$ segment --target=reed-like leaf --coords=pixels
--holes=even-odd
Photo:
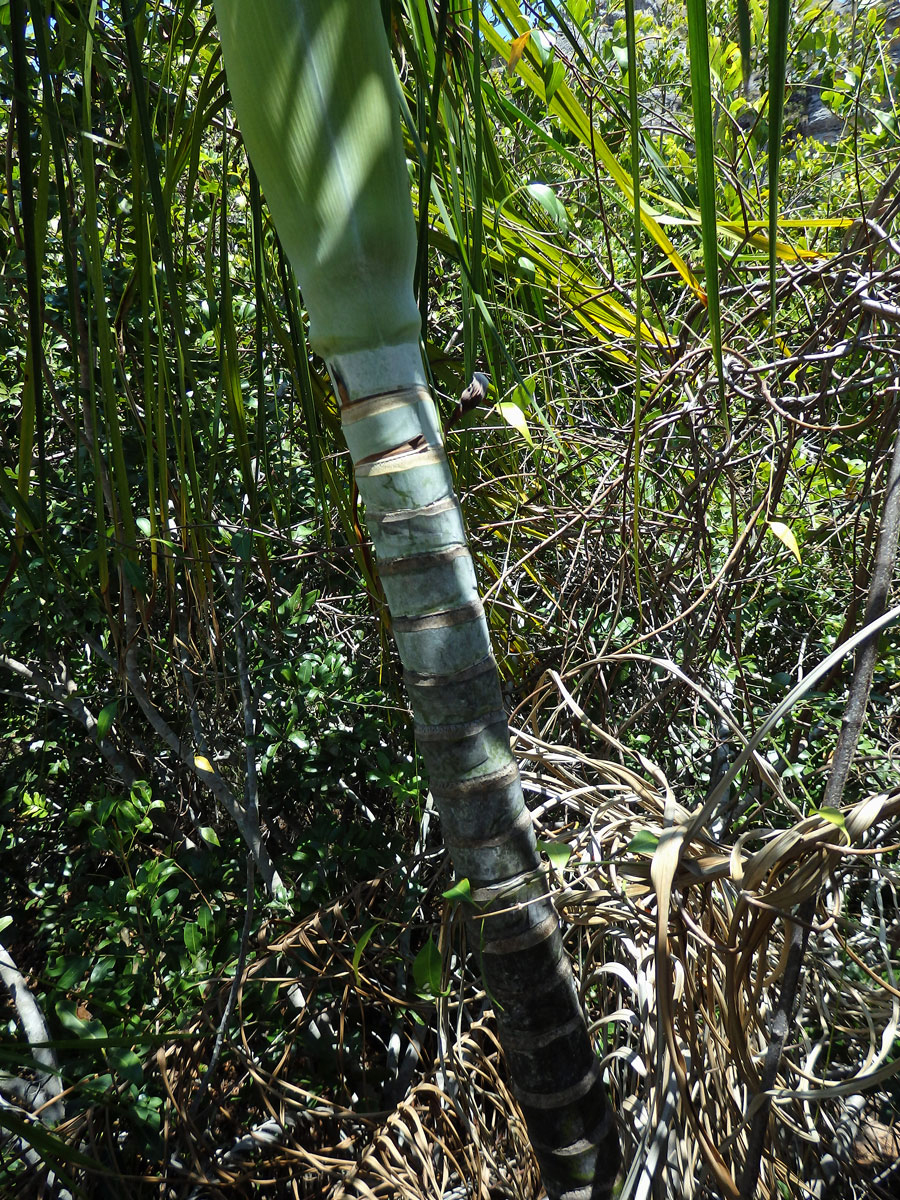
[[[632,229],[635,272],[635,306],[637,317],[635,324],[635,363],[633,452],[632,473],[633,481],[632,554],[637,604],[641,608],[640,558],[641,465],[642,357],[641,320],[643,308],[643,280],[642,263],[640,166],[641,138],[638,105],[638,62],[636,40],[634,0],[625,0],[626,42],[628,61],[628,95],[632,161],[631,166],[633,185]]]
[[[44,239],[47,213],[48,143],[43,138],[39,172],[41,196],[36,198],[31,135],[33,119],[30,89],[30,70],[25,43],[25,0],[12,0],[10,10],[13,76],[15,91],[16,138],[19,151],[19,167],[21,234],[24,251],[29,336],[25,362],[25,374],[21,405],[18,489],[22,496],[28,495],[33,464],[32,457],[36,434],[38,457],[39,502],[42,520],[46,520],[47,508],[46,483],[46,439],[42,367],[43,363],[42,332],[43,328],[41,287],[39,273],[40,247]]]
[[[790,22],[790,0],[768,0],[768,107],[769,113],[768,180],[769,187],[768,208],[770,309],[773,338],[777,336],[777,283],[776,276],[777,256],[776,247],[778,228],[779,184],[787,63],[787,51]]]
[[[719,292],[715,161],[713,133],[708,33],[705,0],[686,0],[687,9],[692,108],[694,120],[694,134],[706,291],[706,301],[714,360],[719,382],[723,421],[727,431],[728,421],[722,353],[722,336]]]
[[[751,59],[752,53],[751,25],[750,18],[749,0],[736,0],[736,10],[739,44],[741,55],[743,84],[745,97],[748,93],[750,76],[752,65]]]
[[[577,137],[605,167],[619,190],[621,202],[630,207],[633,202],[634,182],[589,119],[582,106],[568,86],[563,82],[556,90],[548,106],[564,127]],[[702,289],[689,267],[665,233],[654,215],[643,202],[640,209],[642,223],[694,294],[701,295]],[[528,46],[514,68],[535,94],[544,97],[544,87],[535,59],[535,52]],[[512,27],[520,32],[528,26],[515,0],[491,0],[494,9],[511,23]],[[485,39],[491,43],[495,52],[509,59],[509,46],[495,27],[486,23],[484,29]]]
[[[136,529],[130,483],[126,464],[118,406],[113,338],[108,312],[103,276],[103,253],[99,236],[100,224],[96,182],[97,172],[93,140],[85,137],[82,142],[82,160],[85,203],[85,218],[83,228],[93,316],[96,323],[97,337],[96,353],[99,362],[101,402],[104,419],[102,427],[110,449],[110,472],[115,503],[110,515],[116,534],[119,552],[127,562],[136,560]],[[83,83],[83,125],[89,131],[92,127],[92,90],[93,38],[87,37],[85,45]],[[100,428],[94,415],[95,469],[98,479],[106,469],[98,459]],[[92,25],[97,21],[98,0],[92,0],[87,22]],[[91,386],[93,415],[98,412],[92,377]]]

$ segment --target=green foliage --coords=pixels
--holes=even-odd
[[[76,1126],[70,1136],[39,1130],[32,1143],[57,1174],[80,1172],[82,1145],[105,1170],[152,1177],[170,1152],[165,1130],[183,1126],[156,1059],[163,1049],[185,1110],[204,1071],[229,983],[247,949],[239,1012],[227,1027],[222,1093],[240,1114],[239,1129],[211,1103],[198,1120],[216,1146],[268,1113],[229,1047],[246,1035],[267,1071],[286,1058],[294,1087],[384,1106],[363,1050],[391,1027],[318,1037],[283,1014],[284,979],[318,980],[309,945],[260,962],[264,946],[308,920],[351,949],[315,997],[326,1012],[353,988],[365,997],[370,961],[386,962],[406,1020],[424,1023],[448,989],[443,955],[417,925],[426,885],[414,880],[385,907],[343,928],[332,906],[371,879],[394,878],[413,853],[424,796],[374,578],[365,589],[351,488],[328,377],[308,351],[303,304],[232,124],[208,5],[143,9],[131,25],[111,6],[56,5],[53,21],[13,31],[9,5],[0,5],[0,132],[11,149],[0,221],[0,682],[0,847],[7,886],[2,935],[50,1021]],[[763,4],[705,5],[710,75],[691,84],[685,9],[668,1],[634,16],[634,31],[583,0],[537,6],[497,0],[474,6],[399,1],[390,6],[413,202],[420,219],[419,298],[429,364],[445,413],[476,368],[490,372],[492,405],[447,433],[511,705],[528,715],[561,667],[586,718],[662,770],[681,804],[701,803],[719,750],[735,754],[709,705],[684,678],[722,702],[745,733],[757,729],[800,677],[859,626],[880,509],[896,375],[894,327],[859,304],[864,273],[881,272],[882,297],[896,304],[896,218],[886,205],[887,238],[852,225],[882,191],[897,155],[897,56],[879,7],[848,15],[801,0],[788,33],[777,228],[768,236],[775,133],[768,83],[780,94]],[[850,674],[837,667],[774,730],[736,787],[729,834],[761,839],[817,813],[841,838],[847,819],[820,806]],[[885,632],[847,802],[894,789],[900,638]],[[242,946],[246,848],[221,803],[190,765],[199,754],[258,815],[287,892],[277,899],[257,885],[249,949]],[[13,35],[23,45],[29,123],[23,148],[11,108]],[[813,92],[841,122],[830,145],[804,136]],[[544,839],[556,878],[576,874],[568,826]],[[40,292],[40,371],[33,364],[28,259],[33,252]],[[622,857],[648,864],[658,844],[655,825],[625,837]],[[557,711],[544,732],[569,745],[589,736]],[[0,1053],[27,1059],[18,1029],[5,1026]],[[704,301],[718,263],[721,329]],[[21,1187],[25,1167],[0,1167],[0,1192]],[[29,149],[35,204],[23,205],[23,149]],[[773,345],[768,271],[773,260],[779,344]],[[464,879],[442,894],[461,912],[469,896]],[[753,72],[743,85],[741,17]],[[776,796],[759,781],[766,765],[782,789]],[[692,97],[708,109],[708,128],[693,115]],[[248,734],[242,683],[253,693]],[[852,1032],[833,1053],[851,1057]]]

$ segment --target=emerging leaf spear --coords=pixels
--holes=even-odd
[[[496,1017],[506,1061],[551,1200],[599,1200],[610,1195],[619,1164],[618,1136],[562,942],[516,766],[482,604],[420,352],[420,319],[412,288],[416,241],[389,49],[378,0],[215,0],[230,90],[240,127],[282,243],[294,267],[309,314],[311,347],[326,361],[339,400],[344,430],[388,602],[425,765],[456,874],[471,881],[470,930]]]

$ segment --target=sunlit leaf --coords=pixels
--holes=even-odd
[[[846,830],[846,823],[844,815],[841,811],[836,808],[829,806],[824,806],[816,810],[816,814],[842,830]]]
[[[82,1005],[77,1005],[67,997],[57,1001],[55,1006],[57,1015],[61,1025],[69,1032],[74,1034],[78,1037],[90,1040],[108,1037],[108,1032],[102,1022],[88,1015],[86,1008]]]
[[[544,31],[539,29],[534,31],[532,42],[535,51],[542,67],[547,67],[551,61],[554,53],[554,43],[552,37]]]
[[[799,563],[801,559],[798,542],[794,534],[788,525],[777,521],[769,521],[768,527],[772,534],[782,542],[794,555]]]
[[[514,71],[517,64],[521,58],[525,48],[531,36],[532,30],[526,30],[526,32],[513,40],[509,46],[509,58],[507,64],[507,74],[511,75]]]
[[[527,184],[527,190],[532,197],[544,210],[561,231],[566,232],[570,231],[572,227],[571,219],[565,207],[550,186],[540,181],[535,181]]]
[[[194,764],[197,769],[211,773],[213,773],[214,769],[209,759],[205,756],[197,753],[194,757]]]
[[[626,848],[629,853],[644,855],[652,855],[655,851],[659,842],[659,837],[648,830],[639,830],[631,839]]]
[[[519,432],[529,445],[533,447],[533,441],[525,414],[519,406],[512,402],[500,402],[497,406],[499,413],[507,423]]]
[[[545,95],[546,102],[549,104],[558,89],[564,81],[565,77],[565,71],[563,65],[558,61],[554,61],[544,73]]]
[[[534,262],[526,256],[520,255],[517,260],[518,273],[520,278],[530,283],[534,283],[536,279],[536,267]]]
[[[471,886],[468,878],[462,878],[452,887],[442,893],[443,898],[450,900],[457,900],[466,901],[470,899],[471,893]]]
[[[558,841],[550,842],[538,840],[537,845],[539,850],[546,854],[554,868],[559,872],[565,867],[572,855],[572,849],[567,843]]]
[[[143,1081],[143,1068],[140,1058],[129,1047],[111,1045],[105,1050],[111,1068],[133,1085],[140,1087]]]

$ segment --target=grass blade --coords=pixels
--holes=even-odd
[[[771,318],[773,338],[776,334],[777,300],[776,287],[776,246],[778,226],[778,189],[783,128],[788,36],[790,23],[790,0],[769,0],[768,9],[769,124],[768,163],[769,185],[769,267]]]
[[[736,0],[738,37],[742,63],[743,84],[745,97],[748,93],[752,50],[749,0]]]
[[[628,93],[632,163],[633,199],[632,222],[635,272],[635,299],[636,317],[634,329],[635,347],[635,363],[633,461],[633,509],[632,550],[637,606],[641,609],[640,560],[640,452],[642,372],[641,320],[643,307],[642,286],[642,272],[640,158],[641,143],[637,88],[638,76],[634,0],[626,0],[625,8],[626,30],[626,44],[628,60]]]
[[[15,90],[16,147],[18,151],[22,232],[25,265],[29,336],[25,370],[25,384],[23,391],[22,430],[18,478],[20,492],[26,496],[31,469],[32,439],[36,432],[38,455],[38,472],[42,520],[46,520],[45,419],[41,366],[42,362],[42,312],[41,289],[38,267],[38,241],[43,241],[43,233],[38,230],[31,145],[31,103],[27,55],[24,0],[13,0],[10,12],[13,74]],[[44,196],[44,217],[46,221],[46,147],[41,148],[41,177]]]
[[[715,192],[715,165],[707,19],[705,0],[686,0],[692,100],[702,245],[705,270],[707,306],[714,359],[719,382],[726,432],[728,424],[723,373],[720,306],[718,283],[718,258]]]

